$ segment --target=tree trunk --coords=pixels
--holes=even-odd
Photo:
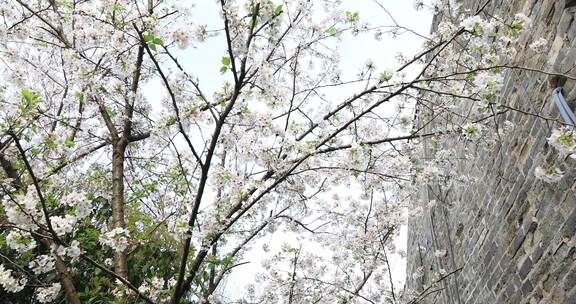
[[[57,271],[59,280],[65,292],[67,300],[67,303],[72,304],[79,304],[81,303],[79,299],[71,276],[63,260],[58,256],[54,254],[55,260],[55,267]],[[41,237],[39,239],[43,246],[49,251],[53,242],[52,242],[45,238]]]
[[[55,266],[59,274],[60,280],[62,284],[65,291],[68,303],[73,304],[80,304],[80,302],[76,291],[69,273],[67,269],[65,264],[60,257],[56,256],[55,262]]]
[[[74,284],[66,266],[64,262],[60,257],[56,255],[55,258],[55,267],[58,273],[59,280],[64,289],[67,299],[68,304],[80,304],[80,302]],[[4,170],[7,176],[13,179],[13,185],[17,191],[21,190],[23,186],[21,179],[13,164],[9,161],[2,155],[0,155],[0,165]],[[40,237],[39,242],[46,248],[49,252],[51,247],[51,242],[46,238]]]
[[[125,228],[124,207],[125,202],[124,199],[124,160],[126,147],[126,143],[120,141],[115,144],[113,148],[112,163],[112,190],[113,194],[112,201],[113,228]],[[124,278],[128,279],[127,260],[125,252],[121,252],[115,251],[115,272]]]

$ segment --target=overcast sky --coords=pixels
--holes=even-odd
[[[341,68],[344,77],[355,74],[370,59],[375,63],[378,70],[397,67],[395,56],[400,52],[410,57],[419,52],[422,48],[423,39],[411,33],[407,33],[393,40],[387,35],[383,35],[381,41],[376,41],[373,34],[361,35],[352,39],[350,35],[345,36],[342,42],[338,47],[341,55]],[[223,34],[202,43],[196,44],[186,50],[176,52],[185,69],[200,79],[200,85],[204,91],[210,93],[219,89],[222,82],[228,75],[220,75],[221,57],[227,56],[225,40]],[[416,11],[413,7],[413,0],[379,0],[382,5],[391,13],[399,24],[425,36],[429,33],[432,15],[428,10]],[[372,0],[342,0],[341,9],[345,11],[358,11],[362,21],[369,22],[372,26],[387,25],[393,25],[392,21],[381,7]],[[218,29],[222,27],[219,15],[220,9],[217,0],[195,0],[196,5],[192,12],[192,17],[195,24],[207,24],[209,29]],[[160,81],[155,81],[143,89],[147,96],[157,96],[163,89]]]

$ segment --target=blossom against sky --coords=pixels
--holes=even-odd
[[[410,58],[422,51],[425,38],[429,33],[433,14],[429,9],[416,10],[411,0],[382,0],[378,2],[371,0],[343,0],[339,6],[342,11],[357,12],[361,23],[365,23],[368,28],[374,28],[370,32],[357,35],[346,33],[338,44],[326,46],[339,49],[339,67],[343,81],[355,79],[358,72],[368,64],[374,64],[377,71],[388,70],[393,71],[399,67],[399,55]],[[209,37],[204,42],[192,45],[184,50],[176,52],[183,67],[200,80],[199,85],[209,94],[218,90],[224,81],[229,80],[230,74],[223,74],[219,71],[221,64],[221,58],[227,55],[225,37],[221,34],[220,7],[216,1],[196,1],[192,13],[195,26],[207,29]],[[231,298],[242,297],[247,283],[263,269],[260,264],[262,257],[266,255],[263,248],[270,250],[279,249],[285,241],[299,245],[295,234],[276,234],[272,237],[268,237],[254,244],[247,260],[248,264],[236,268],[226,283],[222,286],[225,294]],[[401,255],[395,254],[390,257],[395,284],[401,288],[405,279],[405,260]],[[331,88],[323,92],[334,104],[341,102],[341,96],[347,96],[351,91],[363,89],[353,85]],[[154,105],[154,98],[160,99],[166,93],[160,79],[156,80],[143,87],[145,94]],[[399,252],[404,251],[406,246],[406,227],[402,227],[395,243]],[[320,246],[308,243],[303,246],[305,250],[321,250]],[[358,193],[363,190],[359,188],[339,189],[344,192],[349,191]],[[416,72],[419,67],[413,66],[406,70],[408,74]],[[402,26],[409,30],[390,30],[392,26]],[[382,111],[395,111],[394,107],[390,105]]]

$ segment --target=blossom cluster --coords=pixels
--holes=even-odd
[[[558,150],[561,156],[569,156],[576,159],[576,129],[571,126],[567,126],[557,129],[553,129],[552,133],[548,139],[548,143]]]
[[[164,289],[165,281],[163,278],[153,277],[149,282],[145,280],[138,289],[139,292],[148,296],[155,301],[162,301],[166,300],[166,290]],[[172,280],[168,284],[174,284],[176,281]]]
[[[536,53],[540,54],[546,52],[548,45],[549,44],[547,40],[543,38],[539,38],[529,45],[530,49],[531,49]]]
[[[42,274],[47,273],[53,270],[55,264],[55,260],[52,256],[48,255],[38,255],[35,260],[31,261],[28,266],[30,267],[35,274]]]
[[[0,264],[0,284],[6,291],[15,293],[21,291],[26,285],[28,280],[25,278],[16,279],[12,274],[12,270],[5,268],[4,264]]]
[[[36,297],[40,303],[50,303],[54,300],[55,300],[58,295],[60,291],[61,287],[60,283],[53,283],[51,286],[47,287],[41,287],[37,288],[36,293]]]
[[[539,166],[535,168],[534,174],[537,178],[542,180],[548,183],[553,183],[557,182],[561,180],[564,174],[564,172],[557,168],[552,166],[548,167],[541,167]]]
[[[6,241],[9,247],[21,253],[29,251],[35,248],[37,245],[35,241],[31,236],[30,232],[13,230],[8,233],[6,237]]]
[[[121,252],[125,251],[129,244],[128,242],[130,235],[129,230],[122,228],[115,228],[107,232],[103,232],[99,237],[99,241],[102,245],[109,246],[117,252]]]
[[[547,139],[548,143],[558,151],[561,157],[565,157],[569,156],[571,158],[576,159],[576,129],[571,126],[565,126],[553,130],[551,135]],[[559,181],[564,177],[564,172],[555,166],[548,165],[546,166],[537,166],[533,174],[538,178],[548,183],[554,183]]]

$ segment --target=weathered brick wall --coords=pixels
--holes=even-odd
[[[548,145],[547,141],[554,124],[543,119],[509,110],[499,121],[509,120],[517,126],[493,151],[457,146],[459,153],[473,154],[473,158],[459,163],[458,169],[476,180],[464,187],[446,188],[435,186],[423,186],[420,199],[413,204],[425,204],[431,200],[439,201],[434,207],[423,205],[423,215],[409,219],[408,260],[406,289],[427,294],[420,303],[576,303],[576,205],[575,160],[560,160],[556,150]],[[521,12],[532,19],[530,30],[521,36],[519,54],[526,65],[540,70],[576,75],[576,0],[492,0],[485,12],[507,18]],[[540,73],[525,71],[512,71],[507,74],[500,102],[524,111],[548,117],[559,117],[553,104],[550,78]],[[567,173],[560,183],[547,184],[535,178],[534,169],[546,161],[554,163]],[[549,51],[541,56],[529,51],[528,45],[541,36],[550,42]],[[565,98],[574,105],[576,98],[576,81],[568,80],[564,85]],[[464,6],[475,10],[486,1],[464,0]],[[447,255],[439,258],[434,255],[436,250],[447,250]],[[420,266],[424,270],[421,277],[414,275]],[[449,275],[441,280],[440,268]]]

